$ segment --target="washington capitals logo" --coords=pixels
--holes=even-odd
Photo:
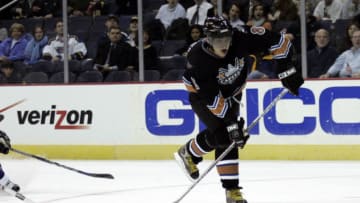
[[[244,58],[238,59],[239,58],[235,58],[235,62],[234,65],[230,64],[229,63],[227,69],[223,68],[221,68],[219,69],[218,80],[219,84],[226,85],[232,84],[240,75],[242,70],[244,66]]]

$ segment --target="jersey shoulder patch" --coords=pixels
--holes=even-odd
[[[264,27],[260,26],[253,26],[251,27],[250,28],[250,32],[253,34],[260,35],[264,35],[266,31]]]

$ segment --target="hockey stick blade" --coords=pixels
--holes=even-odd
[[[22,151],[12,148],[10,148],[10,150],[16,153],[20,154],[24,156],[30,157],[44,162],[58,166],[81,174],[92,177],[99,178],[114,179],[114,176],[110,174],[106,173],[91,173],[80,170],[64,165],[61,164],[44,158],[36,155],[30,154],[26,152]]]
[[[236,145],[236,143],[232,142],[230,146],[228,146],[224,152],[214,161],[212,163],[200,176],[196,181],[194,181],[192,185],[190,185],[188,189],[176,200],[172,203],[179,203],[206,175],[215,167],[217,163],[221,161]],[[270,111],[283,96],[289,92],[289,90],[285,88],[280,92],[280,93],[263,111],[258,117],[254,119],[250,125],[244,130],[246,133],[250,131],[259,121],[262,118]]]
[[[11,189],[6,187],[3,187],[3,190],[10,195],[15,197],[25,202],[26,203],[36,203],[22,194]]]

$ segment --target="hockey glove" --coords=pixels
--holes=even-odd
[[[247,134],[245,137],[244,133],[244,129],[243,128],[244,124],[244,120],[241,116],[240,121],[236,122],[233,123],[227,126],[226,128],[230,138],[232,140],[236,143],[238,147],[243,148],[245,145],[249,137]]]
[[[295,67],[293,67],[291,68],[278,74],[278,76],[281,81],[283,86],[288,89],[291,93],[297,96],[299,95],[299,89],[304,82],[304,80],[300,74],[296,71]]]
[[[1,131],[0,132],[0,153],[7,154],[8,154],[11,147],[10,140],[8,136],[7,136],[5,132]]]

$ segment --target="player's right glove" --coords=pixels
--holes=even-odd
[[[245,145],[249,137],[249,135],[248,134],[244,135],[244,128],[243,130],[244,124],[244,120],[241,116],[240,121],[231,123],[231,124],[226,127],[228,133],[231,140],[232,140],[236,143],[238,147],[243,148]]]
[[[282,83],[284,87],[288,89],[291,93],[297,96],[299,95],[299,89],[304,82],[304,80],[300,74],[296,71],[295,67],[293,67],[289,69],[284,71],[284,72],[279,73],[278,76]]]
[[[0,132],[0,153],[7,154],[8,154],[11,147],[10,140],[8,136],[7,136],[5,132],[1,131]]]

